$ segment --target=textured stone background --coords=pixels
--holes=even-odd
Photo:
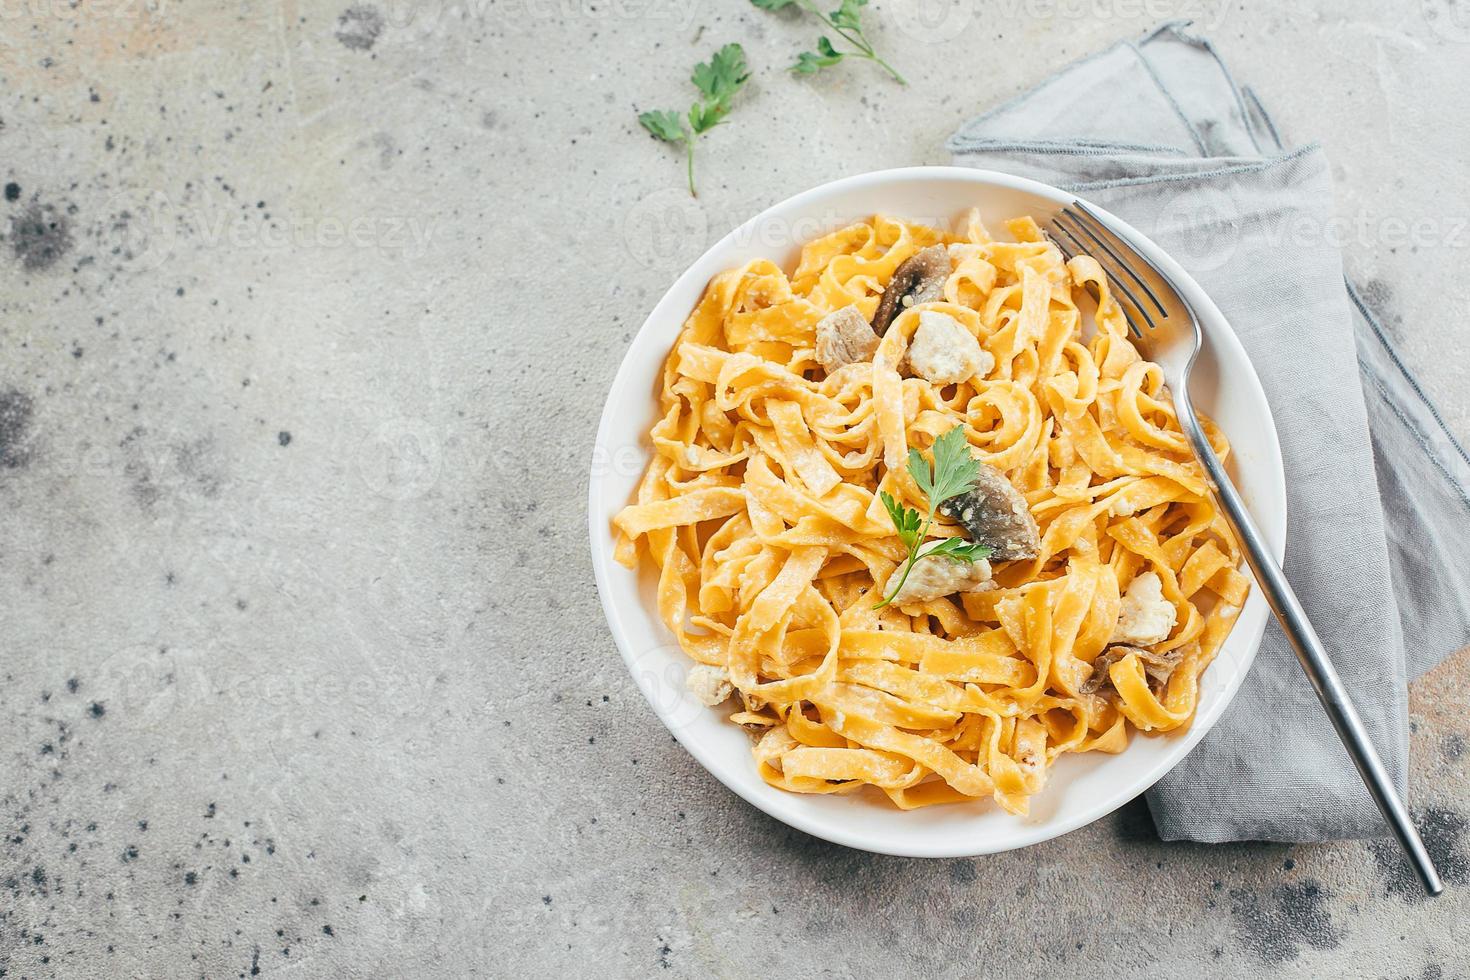
[[[921,863],[844,850],[785,829],[736,799],[686,757],[638,697],[605,629],[585,557],[584,483],[600,401],[631,334],[665,285],[717,235],[764,206],[827,178],[886,166],[944,162],[943,139],[965,117],[1021,90],[1063,63],[1169,16],[1194,16],[1297,140],[1322,139],[1335,162],[1349,263],[1461,437],[1470,436],[1470,290],[1463,272],[1470,244],[1470,15],[1463,0],[1278,4],[1266,0],[880,1],[871,34],[914,83],[905,90],[862,63],[804,82],[780,70],[818,31],[735,0],[274,0],[81,0],[0,0],[0,644],[0,976],[446,976],[1036,973],[1464,977],[1470,940],[1466,653],[1414,685],[1414,798],[1451,891],[1426,903],[1387,844],[1163,846],[1139,804],[1053,843],[988,859]],[[634,110],[688,103],[687,69],[729,39],[744,42],[758,70],[731,123],[705,141],[698,203],[684,196],[679,158],[637,131]]]

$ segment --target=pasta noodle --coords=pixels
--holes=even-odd
[[[880,215],[809,242],[790,275],[761,259],[716,276],[689,317],[663,369],[659,419],[650,432],[654,453],[633,502],[614,519],[618,560],[633,568],[645,554],[658,569],[658,611],[686,653],[738,699],[732,720],[754,734],[754,763],[767,783],[797,793],[846,793],[871,785],[902,809],[991,797],[1012,814],[1025,814],[1055,758],[1066,752],[1121,752],[1132,730],[1162,732],[1188,726],[1197,704],[1199,679],[1229,631],[1248,592],[1238,549],[1181,434],[1159,368],[1137,354],[1101,266],[1087,255],[1066,260],[1030,217],[1006,222],[1013,241],[995,240],[972,211],[954,234]],[[910,447],[928,453],[936,438],[960,425],[974,457],[1000,472],[1022,496],[1039,532],[1035,557],[995,563],[992,580],[973,590],[879,606],[906,556],[879,491],[924,510],[926,501],[905,467]],[[939,297],[900,309],[869,358],[825,371],[817,355],[818,322],[849,305],[870,320],[900,263],[936,244],[946,250],[951,269]],[[907,361],[926,313],[942,313],[975,338],[984,352],[983,373],[946,385],[916,375]],[[1148,643],[1118,642],[1123,620],[1150,601],[1168,633]],[[930,533],[952,537],[965,529],[940,519]],[[1227,441],[1206,421],[1211,443],[1225,457]]]

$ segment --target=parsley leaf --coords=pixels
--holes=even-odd
[[[840,7],[829,15],[831,22],[838,27],[861,31],[860,16],[860,8],[867,5],[867,0],[842,0]]]
[[[687,114],[688,127],[678,113],[668,110],[657,110],[640,113],[638,122],[657,139],[671,143],[683,143],[686,149],[688,182],[691,196],[696,196],[693,167],[696,137],[723,123],[730,112],[732,99],[750,77],[743,49],[739,44],[731,43],[718,50],[709,62],[696,65],[690,79],[703,97],[691,106]]]
[[[724,46],[713,56],[710,62],[698,64],[693,71],[691,81],[704,94],[711,105],[723,105],[728,109],[728,101],[749,78],[743,48],[736,42]]]
[[[673,112],[664,110],[659,110],[641,113],[637,119],[649,132],[659,139],[671,142],[677,142],[685,138],[679,115]]]
[[[688,116],[691,128],[695,134],[701,134],[713,128],[721,122],[728,111],[727,106],[696,104],[690,107]]]
[[[939,555],[945,556],[969,563],[990,557],[992,549],[988,546],[970,541],[962,537],[951,537],[938,540],[923,550],[919,557],[923,558]]]
[[[962,426],[956,426],[935,440],[932,451],[933,464],[918,450],[911,447],[908,452],[907,470],[928,501],[928,512],[923,516],[916,510],[902,506],[888,492],[880,492],[880,498],[894,525],[898,536],[908,553],[897,577],[897,583],[875,608],[881,608],[889,604],[901,588],[918,560],[932,556],[943,557],[967,564],[990,557],[991,548],[959,536],[925,543],[925,538],[940,504],[973,489],[979,475],[979,463],[972,455]]]
[[[933,446],[934,466],[935,473],[932,490],[926,490],[926,494],[936,498],[935,506],[972,489],[979,477],[979,464],[971,452],[963,430],[959,425],[937,438]],[[910,462],[912,468],[912,456]]]
[[[797,63],[791,66],[791,70],[799,74],[815,74],[822,68],[837,64],[845,55],[835,50],[826,36],[821,36],[818,41],[818,53],[804,51],[799,54]]]
[[[816,52],[805,51],[800,53],[795,64],[789,67],[797,74],[814,74],[841,61],[849,56],[870,60],[880,66],[901,84],[907,84],[905,79],[890,65],[877,54],[872,44],[865,36],[861,22],[861,9],[867,5],[868,0],[841,0],[839,8],[824,15],[816,6],[814,0],[750,0],[757,8],[773,12],[782,10],[789,6],[796,6],[816,17],[852,49],[840,52],[826,36],[819,37]]]
[[[901,542],[910,550],[915,549],[921,540],[920,535],[921,516],[917,510],[905,507],[885,491],[880,491],[880,498],[894,525]]]

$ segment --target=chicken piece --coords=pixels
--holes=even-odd
[[[918,304],[936,301],[943,297],[943,290],[951,271],[947,248],[942,245],[934,245],[916,252],[897,267],[885,288],[872,321],[872,331],[881,338],[895,318],[905,309]]]
[[[906,580],[891,601],[895,606],[922,602],[959,592],[980,592],[995,587],[991,581],[991,566],[984,558],[968,564],[945,556],[920,557],[910,571]]]
[[[1110,667],[1131,653],[1137,656],[1147,676],[1161,688],[1166,685],[1174,670],[1182,660],[1183,652],[1177,649],[1160,654],[1130,646],[1119,645],[1111,647],[1093,662],[1093,672],[1080,688],[1082,693],[1091,694],[1111,685]]]
[[[686,687],[701,703],[713,707],[725,702],[732,694],[734,689],[724,668],[701,664],[697,664],[690,668],[686,680]]]
[[[938,385],[948,385],[966,381],[978,374],[986,375],[995,364],[993,355],[982,349],[977,339],[953,317],[943,312],[926,310],[919,313],[920,322],[908,351],[908,366],[912,373]]]
[[[871,361],[879,343],[879,338],[854,305],[849,305],[822,318],[816,326],[816,357],[829,376],[848,364]]]
[[[1161,579],[1156,572],[1149,571],[1137,575],[1130,584],[1123,598],[1119,620],[1110,642],[1146,647],[1166,640],[1176,623],[1176,608],[1163,596]]]
[[[1039,529],[1025,499],[997,468],[981,463],[974,490],[946,500],[938,507],[939,513],[963,526],[971,540],[991,548],[990,560],[1007,561],[1034,558],[1039,552],[1040,542]]]

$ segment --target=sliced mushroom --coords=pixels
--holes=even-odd
[[[1083,694],[1093,694],[1105,687],[1111,686],[1110,667],[1131,653],[1136,654],[1147,676],[1159,686],[1166,685],[1174,670],[1182,660],[1182,650],[1177,649],[1162,653],[1125,645],[1117,645],[1109,648],[1093,662],[1093,674],[1079,688]]]
[[[1034,558],[1039,552],[1039,528],[1024,497],[999,470],[981,462],[974,489],[944,502],[938,509],[940,513],[962,525],[972,541],[991,547],[991,561],[1008,561]]]
[[[941,244],[921,249],[899,265],[885,288],[871,324],[876,335],[882,337],[900,312],[916,304],[936,301],[942,297],[944,286],[950,274],[950,264],[946,247]]]

